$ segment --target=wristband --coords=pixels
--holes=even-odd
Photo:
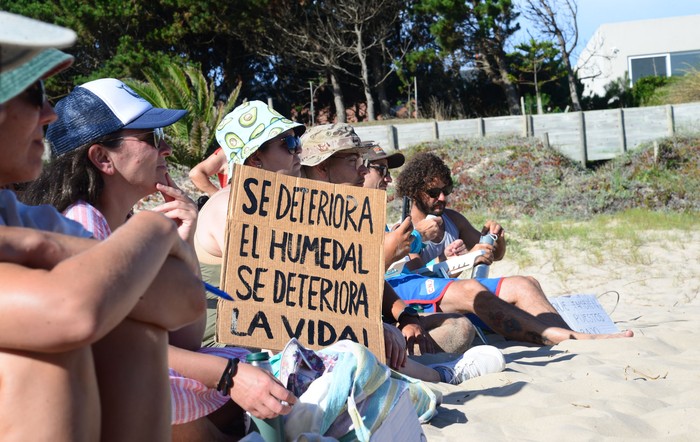
[[[422,241],[422,237],[420,233],[416,230],[412,230],[411,234],[413,238],[410,248],[410,253],[416,254],[420,253],[425,246]]]
[[[233,385],[233,378],[236,374],[238,369],[239,358],[229,358],[226,366],[216,387],[217,391],[227,395],[229,394],[230,389]]]

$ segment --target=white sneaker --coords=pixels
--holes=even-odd
[[[448,379],[448,383],[456,385],[472,378],[491,373],[497,373],[505,370],[505,360],[500,350],[494,346],[486,345],[480,345],[471,348],[465,352],[461,358],[444,363],[431,365],[431,367],[444,370],[452,375],[452,379]]]

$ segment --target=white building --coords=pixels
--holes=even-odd
[[[628,73],[631,85],[640,78],[650,75],[668,76],[681,75],[690,67],[700,68],[700,15],[603,24],[596,31],[579,57],[577,65],[578,75],[585,87],[584,95],[604,95],[606,85]]]

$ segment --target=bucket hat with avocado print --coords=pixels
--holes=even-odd
[[[229,176],[231,176],[234,164],[243,164],[248,157],[256,151],[265,142],[292,128],[297,136],[301,136],[305,130],[305,125],[293,121],[285,117],[271,107],[261,101],[256,100],[241,104],[223,118],[216,130],[216,139],[226,155],[228,160]]]

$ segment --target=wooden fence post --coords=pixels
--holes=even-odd
[[[388,125],[387,128],[387,135],[389,142],[389,147],[395,150],[399,150],[397,136],[397,132],[396,128],[392,125]]]
[[[586,137],[585,116],[583,111],[578,111],[580,117],[579,121],[580,139],[580,160],[581,164],[584,169],[587,167],[587,142]]]
[[[659,144],[657,140],[654,140],[653,143],[654,163],[658,163],[659,151]]]
[[[480,117],[476,119],[478,134],[481,137],[485,137],[485,125],[484,118]]]
[[[624,153],[623,154],[627,151],[626,134],[624,114],[624,112],[623,108],[619,108],[619,113],[620,135],[620,139],[621,153]]]
[[[434,140],[439,140],[439,131],[438,122],[439,121],[435,120],[433,122],[433,132]]]
[[[674,113],[673,106],[671,105],[666,105],[667,124],[668,130],[668,136],[674,136],[675,134],[675,128]]]

